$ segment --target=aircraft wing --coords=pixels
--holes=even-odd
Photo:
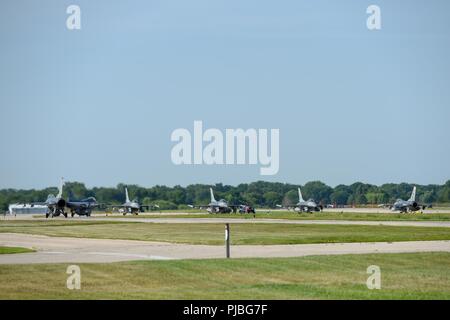
[[[188,204],[187,206],[194,209],[201,209],[211,207],[218,207],[220,206],[207,204],[201,205],[196,205]]]
[[[299,206],[295,204],[296,205],[286,205],[288,206],[282,205],[276,205],[277,208],[290,210],[299,207]]]
[[[120,208],[125,208],[127,207],[122,204],[116,205],[111,205],[107,204],[109,205],[104,205],[100,207],[105,210],[110,209],[112,210]]]
[[[104,204],[104,206],[109,208],[109,207],[113,208],[118,207],[125,207],[125,205],[121,204],[114,205],[112,204]]]
[[[87,203],[67,202],[66,205],[69,208],[88,208],[92,209],[97,208],[105,209],[107,207],[102,206],[102,204],[96,203]]]
[[[159,209],[160,209],[160,206],[156,204],[152,204],[150,205],[142,205],[140,206],[140,210],[143,211],[143,209],[149,210],[156,209],[154,208]]]
[[[48,203],[44,202],[33,202],[28,204],[32,207],[39,205],[42,206],[48,206]]]

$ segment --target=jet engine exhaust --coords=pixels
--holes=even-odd
[[[57,203],[57,207],[60,208],[64,208],[66,205],[66,201],[63,199],[59,199]]]

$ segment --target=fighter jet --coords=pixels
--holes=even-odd
[[[63,190],[64,180],[65,179],[61,178],[60,185],[58,189],[58,193],[56,197],[52,194],[48,195],[47,199],[45,202],[45,206],[46,204],[48,208],[48,212],[46,213],[46,217],[47,219],[50,215],[53,219],[53,217],[63,215],[66,219],[67,217],[67,213],[65,212],[65,208],[66,202],[64,198],[63,200],[62,194]]]
[[[207,207],[207,211],[210,213],[227,213],[236,212],[236,209],[230,208],[226,200],[222,199],[218,201],[216,200],[214,196],[213,190],[214,189],[210,188],[210,192],[211,198],[210,202]]]
[[[310,213],[314,211],[318,212],[323,210],[323,206],[321,205],[317,205],[315,201],[312,199],[310,199],[306,201],[303,199],[302,194],[300,188],[298,188],[299,202],[294,206],[287,206],[288,210],[289,209],[293,208],[296,212],[308,212]],[[281,204],[276,206],[282,208]]]
[[[395,203],[391,206],[391,210],[394,211],[399,211],[402,213],[413,212],[426,209],[426,205],[421,205],[416,202],[416,188],[414,185],[410,198],[406,201],[401,199],[397,199]]]
[[[322,205],[317,205],[315,201],[312,199],[310,199],[306,201],[303,199],[302,194],[300,188],[298,188],[299,200],[299,201],[296,206],[295,211],[302,212],[309,212],[316,211],[316,212],[324,210]]]
[[[56,197],[52,194],[49,194],[46,201],[42,203],[32,203],[31,206],[38,205],[46,205],[48,209],[46,215],[47,219],[50,215],[53,219],[53,217],[58,216],[62,214],[66,219],[67,217],[67,213],[65,212],[66,202],[64,198],[63,200],[62,194],[63,190],[64,180],[65,179],[61,178],[60,185],[58,189],[58,193]]]
[[[212,213],[231,213],[231,212],[235,213],[239,210],[241,213],[250,213],[250,212],[255,213],[255,211],[253,207],[247,206],[245,205],[246,208],[244,212],[243,206],[242,204],[236,205],[232,204],[231,206],[225,199],[216,200],[212,188],[210,188],[210,193],[211,197],[210,202],[208,205],[204,206],[198,206],[188,205],[193,208],[195,207],[202,208],[206,207],[207,212],[211,214]]]
[[[125,186],[125,203],[121,205],[117,205],[111,206],[114,208],[112,209],[119,208],[119,212],[123,213],[124,216],[128,213],[137,215],[145,210],[145,208],[149,209],[150,207],[154,207],[159,208],[159,206],[158,205],[148,206],[143,206],[139,204],[137,199],[130,201],[129,194],[128,195],[128,190]]]
[[[58,189],[58,195],[55,197],[54,195],[50,194],[47,199],[43,204],[47,206],[48,210],[46,214],[46,218],[51,217],[62,215],[67,218],[67,214],[65,208],[70,209],[72,218],[76,214],[90,216],[92,209],[98,206],[97,201],[92,197],[86,199],[80,200],[65,200],[62,195],[63,194],[64,178],[61,178],[60,185]],[[33,206],[39,203],[32,203]]]
[[[99,205],[94,197],[90,197],[82,200],[70,200],[71,197],[69,196],[66,203],[66,207],[70,209],[72,218],[76,213],[80,216],[88,216],[88,218],[91,214],[93,209],[99,207]]]

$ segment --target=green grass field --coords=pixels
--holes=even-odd
[[[29,248],[15,247],[8,247],[0,246],[0,254],[8,254],[23,253],[34,252],[34,250],[28,249]]]
[[[340,213],[338,212],[300,213],[284,211],[275,211],[268,213],[262,210],[256,212],[256,219],[277,219],[300,220],[337,220],[360,221],[450,221],[450,213],[426,213],[428,214],[414,213],[403,214],[397,213],[366,213],[346,212]],[[208,214],[204,212],[201,214],[192,214],[195,212],[191,212],[191,214],[173,214],[169,215],[157,214],[153,214],[149,213],[144,215],[127,215],[126,218],[196,218],[200,219],[207,218],[255,219],[252,214]],[[123,215],[109,215],[108,217],[112,219],[117,218],[123,218]],[[105,217],[105,213],[96,213],[100,216]]]
[[[450,253],[415,253],[413,254],[383,254],[303,257],[299,258],[209,260],[157,261],[133,262],[106,264],[79,264],[81,271],[81,290],[67,290],[66,285],[68,264],[22,265],[3,265],[0,269],[0,299],[247,299],[251,300],[256,299],[450,299]],[[366,288],[367,268],[371,265],[378,265],[381,269],[381,290],[370,290]]]
[[[224,239],[224,224],[176,224],[106,221],[72,220],[68,219],[43,221],[32,220],[26,221],[0,221],[0,232],[22,233],[66,237],[139,240],[197,244],[223,245]],[[428,240],[450,240],[450,228],[438,227],[371,226],[357,225],[307,225],[285,224],[267,224],[231,224],[231,238],[232,244],[251,245],[290,244],[353,242],[382,242]]]

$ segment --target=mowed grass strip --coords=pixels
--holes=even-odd
[[[267,213],[262,210],[257,212],[254,218],[252,214],[195,214],[174,214],[168,215],[159,214],[129,215],[125,217],[130,218],[187,218],[196,218],[200,219],[205,218],[250,219],[275,219],[298,220],[337,220],[360,221],[450,221],[450,213],[429,213],[425,214],[417,213],[410,213],[406,214],[396,213],[378,213],[336,212],[328,212],[300,213],[284,211],[280,211]],[[113,220],[116,218],[123,218],[123,215],[109,215],[107,217]],[[97,214],[100,216],[105,217],[105,214]]]
[[[3,265],[0,270],[0,299],[246,299],[250,300],[261,299],[450,299],[450,253],[410,253],[408,254],[382,254],[302,257],[296,258],[211,260],[148,261],[105,264],[80,264],[81,272],[81,290],[67,290],[66,285],[68,264],[16,265]],[[378,265],[381,269],[381,290],[369,290],[366,286],[367,275],[366,270],[369,265]]]
[[[0,254],[9,254],[24,253],[35,252],[34,250],[26,248],[20,247],[10,247],[0,246]]]
[[[450,228],[440,227],[371,226],[355,225],[306,225],[284,224],[231,224],[231,240],[233,245],[270,245],[322,243],[357,242],[384,242],[430,240],[450,240]],[[199,223],[169,224],[162,223],[122,222],[109,223],[90,221],[85,222],[70,220],[54,221],[34,221],[5,221],[0,223],[0,232],[22,233],[64,237],[70,237],[156,241],[178,243],[217,245],[224,245],[224,224],[203,224]]]

